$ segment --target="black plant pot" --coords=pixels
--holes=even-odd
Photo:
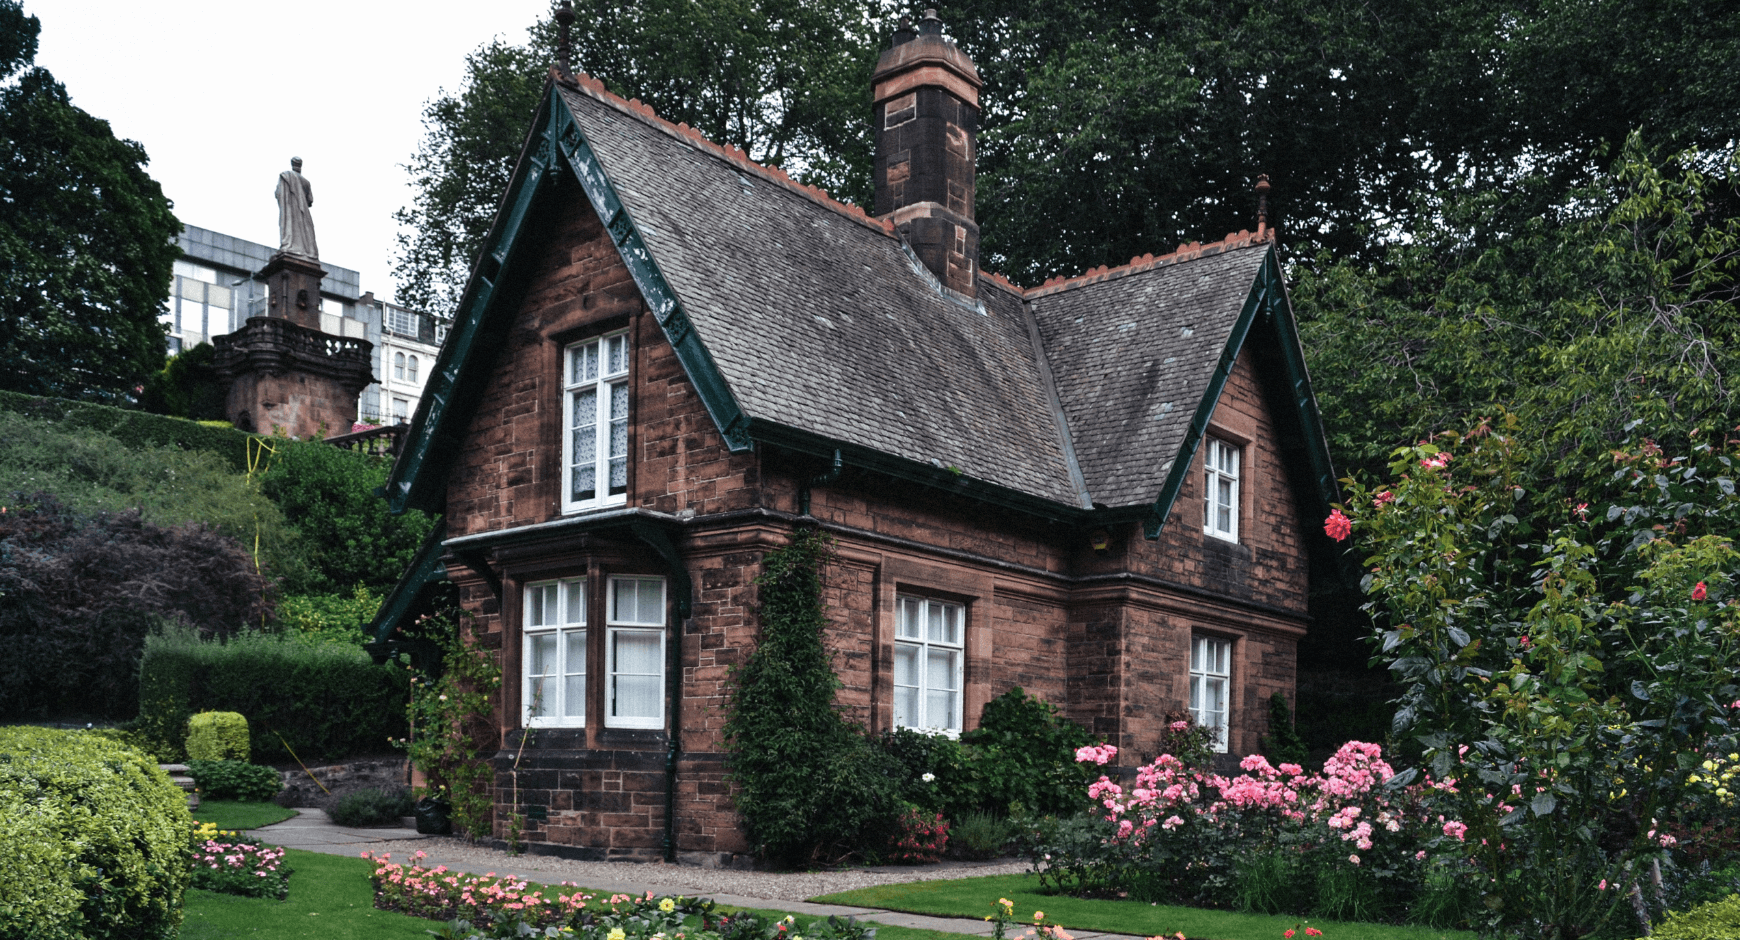
[[[451,833],[451,824],[449,816],[450,808],[448,801],[434,797],[424,797],[415,804],[416,831],[421,834],[447,835]]]

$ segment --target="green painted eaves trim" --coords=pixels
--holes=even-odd
[[[1312,494],[1318,498],[1323,515],[1336,498],[1333,465],[1291,312],[1276,252],[1271,245],[1209,380],[1208,386],[1196,409],[1160,493],[1142,522],[1146,539],[1157,539],[1173,508],[1216,406],[1253,326],[1260,315],[1273,329],[1285,365],[1290,400],[1308,462]]]
[[[753,446],[747,430],[749,420],[733,394],[713,358],[697,334],[676,293],[658,267],[630,213],[621,200],[584,133],[559,97],[560,93],[553,85],[549,137],[555,141],[610,235],[652,314],[667,338],[712,419],[732,452],[747,451]]]
[[[427,586],[444,579],[446,575],[442,560],[446,526],[445,518],[437,521],[414,557],[406,572],[384,600],[368,629],[376,644],[385,644],[392,636],[395,630],[414,608]]]

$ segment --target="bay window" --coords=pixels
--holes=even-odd
[[[527,585],[525,592],[522,713],[524,727],[583,727],[585,715],[587,646],[585,579],[568,579]]]
[[[607,702],[606,727],[652,729],[663,728],[665,641],[665,579],[649,577],[613,577],[609,579],[607,629]]]
[[[565,384],[563,408],[563,511],[575,511],[625,503],[627,490],[628,396],[629,352],[626,333],[617,334],[572,344],[565,349]]]

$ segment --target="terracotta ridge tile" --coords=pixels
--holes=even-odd
[[[1029,298],[1055,293],[1077,287],[1151,270],[1158,267],[1190,261],[1201,257],[1274,242],[1274,229],[1268,229],[1257,232],[1243,231],[1228,234],[1223,240],[1208,243],[1192,242],[1180,245],[1172,252],[1158,256],[1151,254],[1133,257],[1128,264],[1113,269],[1103,265],[1072,277],[1052,277],[1036,287],[1027,288],[1024,293]]]
[[[607,89],[601,80],[582,72],[575,72],[571,79],[563,76],[552,66],[551,74],[554,81],[571,90],[583,92],[605,104],[641,118],[646,124],[729,161],[767,181],[799,195],[882,234],[893,237],[895,230],[892,222],[872,217],[860,206],[835,200],[824,190],[796,181],[781,168],[762,165],[754,161],[742,150],[734,146],[715,143],[698,130],[684,123],[673,123],[658,116],[652,107],[636,99],[625,100]]]

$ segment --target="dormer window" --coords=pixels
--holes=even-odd
[[[1239,539],[1239,489],[1241,448],[1217,438],[1208,438],[1205,459],[1205,531],[1208,535],[1236,543]]]
[[[625,332],[569,345],[565,355],[563,511],[570,512],[626,503],[627,484],[626,466],[628,441],[629,353]]]

